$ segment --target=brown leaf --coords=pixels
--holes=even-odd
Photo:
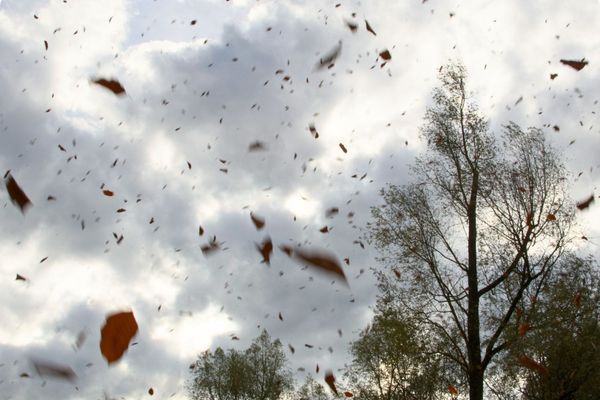
[[[290,344],[288,344],[288,346],[292,354],[296,353],[295,352],[295,348]]]
[[[547,372],[546,368],[541,364],[537,362],[529,357],[525,355],[523,355],[518,358],[519,363],[523,366],[529,369],[537,372],[541,374],[546,374]]]
[[[520,336],[524,336],[529,329],[530,329],[530,325],[526,322],[519,324],[518,332]]]
[[[329,231],[329,230],[327,226],[325,226],[323,227],[319,230],[321,233],[328,233]]]
[[[385,49],[379,53],[379,55],[383,60],[387,61],[391,60],[392,57],[390,53],[387,49]]]
[[[251,219],[255,226],[257,230],[261,230],[264,227],[265,223],[265,219],[261,217],[254,215],[251,211],[250,215]]]
[[[13,177],[9,174],[5,182],[7,190],[12,202],[18,206],[23,214],[25,213],[26,209],[32,205],[30,200],[17,183]]]
[[[127,349],[131,340],[138,330],[138,326],[132,311],[126,311],[109,315],[106,320],[105,324],[101,330],[101,334],[100,349],[102,354],[109,364],[115,362],[121,358]]]
[[[37,372],[41,376],[45,376],[57,378],[72,381],[76,378],[76,374],[74,372],[70,367],[39,360],[31,360]]]
[[[60,144],[58,144],[58,147],[61,151],[66,152],[66,149]]]
[[[248,150],[250,152],[259,151],[263,151],[267,150],[267,148],[266,144],[260,141],[255,141],[249,145]]]
[[[296,259],[306,263],[313,267],[317,268],[322,271],[329,273],[332,273],[340,277],[347,285],[347,280],[340,264],[334,255],[320,251],[309,251],[298,248],[294,250],[289,246],[281,245],[280,249],[286,253],[290,257],[295,257]]]
[[[122,208],[120,208],[115,212],[120,213],[126,212],[126,209]]]
[[[325,215],[327,218],[331,218],[338,214],[339,212],[339,208],[337,207],[332,207],[328,209],[327,208]]]
[[[344,153],[347,153],[347,150],[344,144],[343,143],[339,143],[339,146]]]
[[[340,55],[342,46],[342,42],[340,41],[337,46],[328,53],[319,59],[319,63],[315,66],[317,70],[327,68],[332,68],[338,56]]]
[[[585,59],[585,58],[580,61],[572,60],[568,60],[562,59],[559,61],[563,64],[571,67],[578,71],[579,71],[585,67],[588,63]]]
[[[376,33],[375,32],[370,25],[366,19],[365,18],[366,29],[371,33],[376,36]]]
[[[593,193],[590,197],[585,200],[581,202],[577,203],[576,207],[580,210],[583,210],[589,207],[594,200],[594,196]]]
[[[48,49],[48,42],[45,40],[44,39],[44,44],[46,52]]]
[[[581,306],[582,301],[582,297],[581,293],[577,292],[573,300],[574,303],[577,308],[580,308]]]
[[[550,75],[550,79],[553,80],[559,75],[555,73],[551,73]]]
[[[125,89],[123,87],[118,80],[109,80],[102,78],[98,78],[100,79],[92,79],[91,82],[97,84],[106,88],[118,96],[125,95],[126,93]]]
[[[190,169],[191,171],[192,167],[192,166],[190,162],[188,161],[187,160],[188,169]]]
[[[325,381],[337,397],[338,393],[335,384],[335,378],[331,370],[328,370],[325,374]]]
[[[103,193],[105,196],[112,197],[114,194],[115,193],[109,190],[103,190]]]
[[[310,122],[309,127],[310,132],[316,140],[317,138],[318,140],[319,134],[316,129],[315,125],[312,123],[311,124]]]
[[[192,20],[190,23],[190,25],[195,25],[197,22],[197,20]]]
[[[454,385],[450,384],[448,384],[447,388],[449,393],[454,396],[458,395],[458,393],[459,393],[457,389]]]
[[[14,280],[20,280],[25,281],[28,279],[23,276],[19,274],[16,274],[16,279]]]
[[[263,241],[261,245],[256,245],[257,250],[260,252],[263,258],[264,259],[260,262],[270,265],[270,256],[273,252],[273,245],[271,239],[268,237],[263,240]]]
[[[348,398],[353,397],[353,396],[352,392],[348,391],[345,391],[344,394],[344,396]]]
[[[200,237],[201,236],[204,234],[204,230],[202,226],[200,224],[198,232]]]
[[[346,20],[345,22],[347,26],[353,34],[357,32],[358,26],[357,24],[351,21]]]
[[[551,213],[547,215],[546,220],[549,221],[556,221],[556,216],[553,214]]]
[[[48,259],[47,255],[46,257],[42,258],[40,261],[40,263],[42,263]]]
[[[201,246],[201,250],[203,254],[203,255],[207,256],[220,249],[220,246],[216,239],[215,235],[214,237],[210,240],[208,244]]]
[[[393,269],[393,271],[397,279],[400,279],[401,278],[401,274],[397,269]]]
[[[149,388],[148,393],[151,397],[154,393],[154,392],[153,388]],[[194,20],[193,22],[195,22]]]

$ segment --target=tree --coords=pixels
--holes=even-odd
[[[518,389],[523,399],[538,400],[581,400],[596,399],[600,390],[600,280],[597,264],[591,259],[583,259],[570,255],[561,263],[560,268],[550,277],[541,290],[532,309],[516,318],[505,334],[507,340],[514,343],[505,354],[499,372],[506,376],[508,385]],[[524,355],[539,363],[541,369],[529,369],[514,362]]]
[[[292,388],[293,381],[291,373],[286,366],[286,360],[280,340],[272,341],[268,333],[264,330],[246,351],[242,352],[231,349],[226,352],[219,347],[213,352],[205,351],[192,366],[192,379],[188,386],[190,397],[195,400],[274,400],[279,399]]]
[[[351,346],[353,361],[345,373],[352,392],[357,398],[367,400],[406,400],[410,399],[431,400],[439,398],[439,393],[444,390],[439,358],[432,355],[430,350],[426,332],[420,331],[418,326],[412,320],[402,317],[395,309],[386,307],[385,298],[380,297],[372,324],[361,332],[360,336]]]
[[[437,338],[438,352],[458,368],[472,400],[483,399],[485,371],[509,345],[502,337],[519,305],[526,308],[566,249],[574,213],[565,191],[565,171],[556,153],[546,142],[542,130],[534,128],[523,130],[513,122],[504,127],[501,141],[497,141],[465,89],[466,73],[463,65],[448,65],[440,72],[441,86],[433,91],[433,103],[427,109],[420,134],[427,144],[427,152],[411,167],[415,182],[404,186],[390,185],[381,192],[385,204],[372,209],[373,219],[368,226],[369,240],[381,253],[380,261],[402,275],[402,282],[397,285],[400,305]]]
[[[302,386],[298,389],[293,398],[295,400],[330,400],[330,397],[323,386],[312,378],[312,377],[309,373],[306,378]]]

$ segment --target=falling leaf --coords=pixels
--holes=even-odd
[[[383,60],[387,61],[391,60],[392,57],[390,53],[387,49],[385,49],[379,53],[379,55]]]
[[[46,257],[42,258],[40,261],[40,263],[42,263],[48,259],[47,255]]]
[[[192,166],[190,162],[188,161],[187,160],[188,169],[190,169],[191,171],[192,167]]]
[[[315,139],[317,139],[319,137],[319,133],[318,133],[314,124],[312,123],[310,123],[309,126],[310,133],[312,134]]]
[[[573,68],[578,71],[579,71],[585,67],[588,63],[585,59],[585,58],[580,61],[573,60],[569,60],[561,59],[560,62],[565,65],[567,65]]]
[[[344,396],[348,398],[353,397],[353,396],[352,392],[348,391],[345,391],[344,394]]]
[[[556,216],[553,214],[551,213],[547,215],[546,220],[549,221],[556,221]]]
[[[295,352],[295,348],[290,344],[288,344],[288,346],[290,350],[290,351],[293,355]]]
[[[338,214],[339,212],[339,208],[337,207],[332,207],[328,209],[327,209],[325,213],[325,215],[327,218],[331,218]]]
[[[114,194],[115,193],[109,190],[103,190],[103,193],[105,196],[112,197]]]
[[[345,22],[347,26],[353,34],[356,33],[357,29],[358,29],[358,25],[355,23],[351,21],[346,20]]]
[[[535,361],[529,357],[525,355],[523,355],[518,358],[519,363],[523,366],[531,370],[533,370],[541,374],[546,374],[547,372],[546,368],[541,364]]]
[[[249,145],[248,150],[250,152],[259,151],[263,151],[267,150],[267,149],[266,145],[262,142],[258,141],[255,141]]]
[[[401,278],[401,274],[397,269],[393,269],[393,271],[397,279],[400,279]]]
[[[154,393],[154,392],[153,388],[149,388],[148,393],[151,397]]]
[[[261,217],[257,216],[252,213],[250,213],[250,215],[251,219],[255,226],[257,230],[261,230],[264,227],[265,223],[265,219]]]
[[[518,332],[520,336],[524,336],[529,329],[530,329],[530,325],[526,322],[519,324]]]
[[[44,44],[46,52],[48,49],[48,42],[45,40],[44,39]]]
[[[282,322],[283,320],[283,318],[281,312],[279,312],[278,317]]]
[[[204,234],[204,230],[202,226],[200,224],[199,227],[199,231],[198,229],[199,236],[202,236]]]
[[[118,96],[125,95],[126,93],[125,89],[123,87],[118,80],[109,80],[102,78],[98,78],[100,79],[95,79],[91,80],[91,82],[97,84],[106,88]]]
[[[323,227],[319,230],[321,233],[327,233],[329,232],[329,228],[327,226],[325,226]]]
[[[583,210],[589,207],[594,200],[594,196],[593,193],[590,197],[585,200],[581,202],[577,203],[576,207],[580,210]]]
[[[30,200],[17,183],[13,177],[9,174],[5,182],[7,190],[12,202],[18,206],[23,214],[25,213],[26,209],[32,205]]]
[[[20,280],[25,281],[28,279],[23,276],[19,274],[16,274],[16,279],[14,280]]]
[[[347,285],[347,280],[341,266],[334,255],[319,251],[309,251],[301,249],[294,250],[289,246],[283,245],[279,248],[290,257],[294,257],[299,260],[328,273],[332,273],[342,278],[342,279]]]
[[[318,364],[316,364],[316,373],[318,374],[320,369]]]
[[[344,153],[347,153],[347,150],[344,144],[343,143],[339,143],[339,146]]]
[[[339,55],[340,55],[342,46],[342,42],[340,41],[337,46],[324,56],[319,59],[319,63],[315,66],[317,70],[326,68],[330,68],[334,65],[335,61]]]
[[[201,250],[203,254],[203,255],[207,256],[220,249],[220,244],[216,241],[216,237],[213,236],[212,240],[210,240],[208,244],[201,246]]]
[[[100,349],[102,354],[110,365],[121,358],[127,349],[131,340],[138,330],[138,326],[132,311],[126,311],[109,315],[106,319],[105,325],[101,328],[101,334]]]
[[[559,75],[556,73],[551,73],[550,75],[550,79],[553,80]]]
[[[197,20],[192,20],[190,23],[190,25],[195,25],[197,22]]]
[[[120,213],[126,212],[126,209],[122,208],[120,208],[115,212]]]
[[[335,378],[332,372],[333,371],[328,370],[325,374],[325,381],[337,397],[338,393],[335,384]]]
[[[579,308],[581,307],[582,297],[581,293],[577,292],[575,296],[573,301],[576,307]]]
[[[449,393],[454,396],[458,395],[458,393],[459,393],[457,389],[454,385],[450,384],[448,384],[447,388]]]
[[[273,245],[271,239],[268,237],[263,240],[263,241],[261,245],[256,245],[257,250],[260,252],[263,258],[264,259],[260,262],[270,265],[270,256],[273,252]]]
[[[366,19],[365,18],[366,29],[371,33],[376,36],[376,33],[375,32],[370,25]]]
[[[33,365],[37,372],[41,376],[47,376],[67,380],[72,381],[76,378],[76,374],[74,372],[70,367],[39,360],[31,360]]]
[[[58,144],[58,147],[61,151],[66,152],[66,150],[62,145]]]

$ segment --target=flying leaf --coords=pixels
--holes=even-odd
[[[322,271],[329,273],[332,273],[340,277],[347,285],[347,280],[340,264],[334,255],[320,251],[309,251],[302,249],[293,250],[290,246],[283,245],[279,248],[290,257],[294,257],[298,260],[306,263],[313,267],[317,268]]]
[[[519,363],[523,366],[529,369],[537,372],[541,374],[546,374],[547,372],[546,368],[541,364],[537,362],[529,357],[525,355],[523,355],[518,358]]]
[[[215,235],[214,237],[210,240],[208,244],[201,246],[201,250],[203,254],[203,255],[207,256],[220,249],[220,246],[216,239]]]
[[[25,213],[26,209],[32,205],[30,200],[17,183],[13,177],[9,174],[5,182],[7,190],[12,202],[18,206],[23,214]]]
[[[249,145],[248,150],[250,152],[259,151],[263,151],[267,150],[267,148],[266,144],[260,141],[255,141]]]
[[[28,279],[23,276],[19,274],[16,274],[16,279],[14,280],[20,280],[25,281]]]
[[[562,59],[559,61],[563,64],[571,67],[578,71],[579,71],[585,67],[588,63],[585,59],[585,58],[580,61],[572,60],[568,60]]]
[[[106,88],[118,96],[125,95],[126,93],[125,89],[123,87],[118,80],[109,80],[102,78],[98,78],[100,79],[95,79],[91,80],[91,82],[97,84]]]
[[[328,370],[325,374],[325,381],[337,397],[338,393],[335,384],[335,378],[332,372],[333,371]]]
[[[45,40],[44,39],[44,44],[46,52],[48,49],[48,42]]]
[[[273,250],[273,245],[271,239],[268,237],[263,240],[263,241],[261,245],[256,245],[257,250],[260,252],[263,258],[262,262],[268,265],[270,265],[270,255],[272,254]]]
[[[459,393],[457,389],[454,385],[450,384],[448,384],[447,388],[449,393],[454,396],[458,395],[458,393]]]
[[[328,53],[319,59],[319,63],[315,66],[317,70],[327,68],[332,68],[338,56],[340,55],[342,46],[342,42],[340,41],[337,46]]]
[[[204,230],[202,226],[200,224],[199,227],[199,231],[198,229],[199,236],[202,236],[204,234]]]
[[[153,388],[149,388],[148,393],[151,397],[154,393],[154,392]]]
[[[390,53],[387,49],[385,49],[379,53],[379,55],[383,60],[387,61],[391,60],[392,57]]]
[[[339,213],[339,208],[337,207],[332,207],[328,209],[327,208],[325,215],[327,218],[331,218],[335,216],[335,215]]]
[[[101,328],[101,334],[100,349],[102,354],[109,364],[115,362],[121,358],[127,349],[131,340],[138,330],[138,326],[132,311],[127,311],[109,315],[106,319],[105,325]]]
[[[351,21],[346,20],[345,22],[347,26],[353,34],[356,33],[357,29],[358,29],[358,25],[355,23]]]
[[[371,33],[376,36],[376,33],[375,32],[370,25],[366,19],[365,18],[366,29]]]
[[[109,190],[103,190],[103,193],[105,196],[112,197],[114,194],[115,193]]]
[[[353,397],[353,396],[352,392],[348,391],[345,391],[344,394],[344,396],[348,398]]]
[[[559,75],[555,73],[551,73],[553,74],[550,74],[550,79],[553,80]]]
[[[37,372],[41,376],[47,376],[67,380],[72,381],[76,378],[76,374],[74,372],[70,367],[39,360],[31,360]]]
[[[257,230],[261,230],[264,227],[265,223],[265,219],[261,217],[254,215],[251,211],[250,215],[251,219],[255,226]]]
[[[309,126],[310,133],[312,134],[315,139],[317,139],[319,137],[319,133],[318,133],[314,124],[312,123],[310,123]]]
[[[573,301],[577,308],[579,308],[581,307],[582,297],[581,293],[577,292],[575,296],[573,300]]]
[[[585,200],[581,202],[577,203],[576,207],[580,210],[583,210],[589,207],[594,200],[594,196],[593,193],[590,197]]]
[[[556,216],[553,214],[551,213],[547,215],[546,220],[549,221],[556,221]]]
[[[529,329],[530,329],[530,325],[526,322],[519,324],[518,332],[520,336],[524,336]]]
[[[343,143],[339,143],[339,146],[344,153],[347,153],[347,150],[344,144]]]

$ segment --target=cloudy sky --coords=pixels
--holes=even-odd
[[[450,60],[462,60],[470,74],[470,88],[495,131],[509,121],[543,128],[570,168],[571,195],[578,201],[596,191],[600,176],[600,93],[600,37],[594,32],[600,17],[600,1],[430,1],[118,0],[90,1],[76,0],[2,0],[0,6],[0,171],[10,173],[33,203],[24,213],[10,200],[5,184],[0,189],[0,399],[55,398],[147,398],[150,386],[158,398],[184,399],[189,365],[201,351],[217,346],[245,349],[262,328],[297,350],[287,355],[299,381],[316,366],[338,370],[348,362],[348,344],[369,321],[376,294],[372,272],[376,255],[363,238],[371,207],[379,203],[378,190],[387,184],[408,182],[408,164],[425,148],[417,135],[439,68]],[[108,314],[132,309],[140,329],[124,358],[109,367],[99,351],[100,330]],[[298,264],[277,249],[282,244],[329,252],[342,263],[349,285]],[[579,216],[578,232],[590,238],[580,249],[600,254],[599,212],[594,207]],[[31,359],[68,365],[78,376],[73,382],[46,378],[35,371]],[[276,247],[268,267],[255,246],[269,236]],[[120,96],[90,81],[101,78],[118,80],[127,92]],[[581,72],[560,63],[559,59],[585,59],[590,62]],[[342,44],[333,68],[318,68],[319,62]],[[205,256],[200,248],[216,236],[220,249]],[[267,222],[259,232],[251,221],[251,212]],[[387,49],[392,57],[386,64],[378,54]],[[339,214],[327,218],[327,209],[338,207]],[[248,151],[257,140],[264,145],[257,151]],[[354,34],[346,22],[358,24]]]

